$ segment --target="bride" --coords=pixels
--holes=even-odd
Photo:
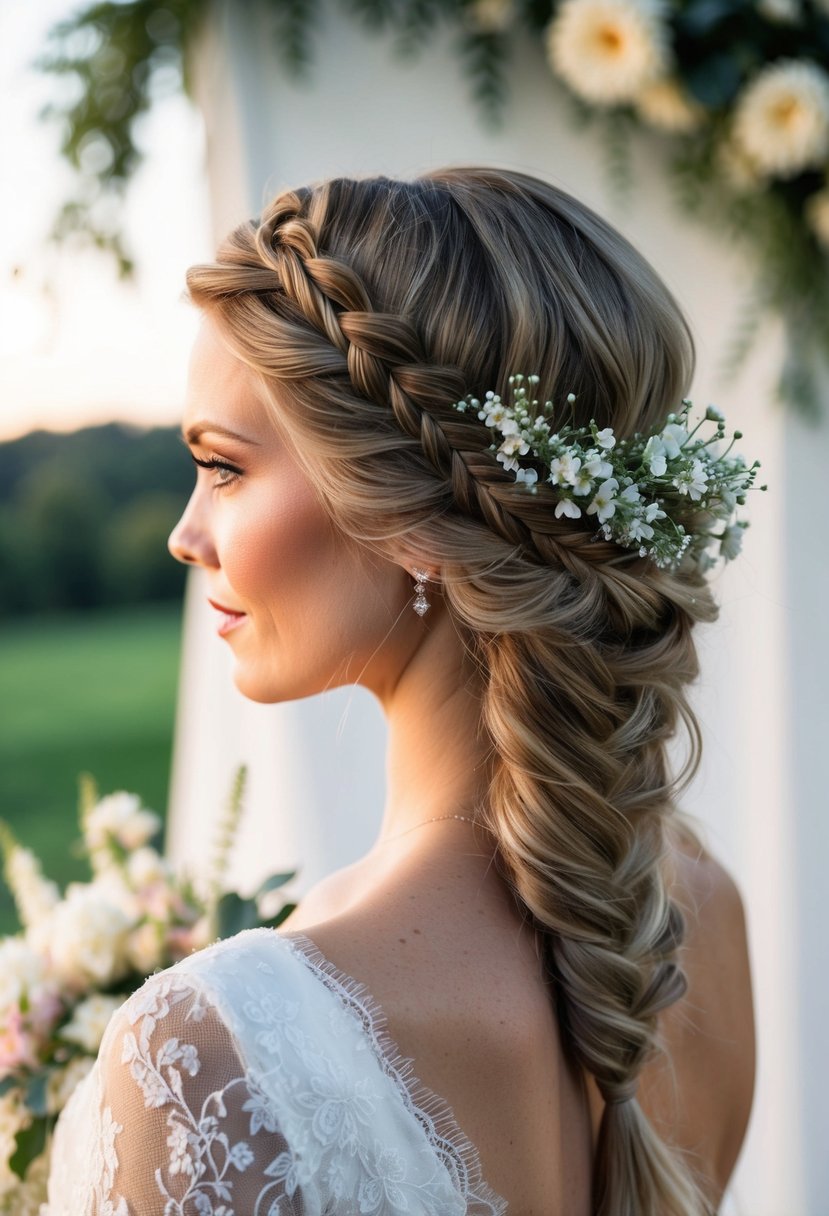
[[[609,475],[613,444],[661,428],[667,452],[693,371],[694,341],[675,300],[643,257],[598,215],[561,190],[520,173],[471,168],[436,171],[412,181],[338,179],[277,195],[260,218],[236,228],[211,264],[190,268],[187,288],[204,317],[192,355],[184,432],[198,470],[195,491],[169,543],[177,559],[203,567],[240,691],[257,702],[279,702],[358,682],[377,696],[388,719],[387,801],[380,835],[366,856],[317,885],[278,932],[259,928],[215,944],[149,979],[111,1020],[95,1068],[57,1125],[48,1216],[320,1216],[324,1213],[458,1213],[560,1216],[697,1216],[717,1210],[746,1132],[754,1081],[753,1017],[742,901],[729,874],[703,848],[675,803],[699,763],[700,735],[685,691],[699,670],[691,627],[718,612],[692,547],[707,521],[693,494],[678,495],[690,548],[671,565],[646,550],[658,502],[625,539],[612,525],[623,491]],[[545,456],[520,416],[524,380],[506,400],[510,373],[536,374],[555,407],[553,444],[595,420],[591,457]],[[665,744],[683,721],[692,745],[682,774],[669,773]]]

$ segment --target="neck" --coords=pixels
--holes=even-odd
[[[443,839],[455,831],[466,840],[473,825],[445,820],[426,826],[424,821],[450,815],[476,816],[486,801],[492,773],[491,748],[482,729],[482,683],[447,613],[442,613],[431,625],[394,685],[380,696],[388,723],[387,794],[378,847],[405,832],[409,847],[421,847],[425,838],[438,831]],[[424,827],[416,834],[410,830],[423,823]]]

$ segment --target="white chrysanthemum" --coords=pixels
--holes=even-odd
[[[81,988],[89,984],[105,984],[124,972],[126,960],[125,951],[131,921],[122,908],[92,884],[70,884],[66,897],[56,910],[52,920],[50,945],[53,967],[64,982]]]
[[[97,1052],[109,1021],[115,1011],[122,1003],[122,998],[97,993],[93,993],[75,1007],[71,1021],[60,1030],[60,1037],[77,1045],[90,1054]]]
[[[670,56],[662,0],[564,0],[546,30],[545,37],[547,56],[553,70],[578,95],[598,105],[612,105],[634,100],[646,83],[665,74],[669,66]]]
[[[814,232],[820,242],[829,249],[829,187],[826,187],[808,197],[804,207],[804,213],[807,222]]]
[[[689,94],[677,79],[670,77],[662,77],[645,84],[635,99],[634,105],[642,119],[653,127],[672,133],[685,133],[699,129],[706,116],[706,109]]]
[[[773,63],[761,70],[745,88],[736,101],[733,123],[733,141],[761,172],[778,177],[790,177],[808,167],[821,165],[829,154],[829,77],[823,69],[810,62],[786,58]]]

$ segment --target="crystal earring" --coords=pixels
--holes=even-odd
[[[425,595],[425,585],[429,578],[428,574],[425,570],[413,569],[413,575],[416,581],[414,589],[415,593],[415,599],[413,605],[413,609],[419,616],[423,617],[431,606]]]

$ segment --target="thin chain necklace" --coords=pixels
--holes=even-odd
[[[462,815],[452,814],[454,815],[446,815],[429,818],[416,824],[391,838],[384,843],[388,843],[399,838],[413,830],[428,823],[451,819],[460,820],[474,824],[479,821]]]

